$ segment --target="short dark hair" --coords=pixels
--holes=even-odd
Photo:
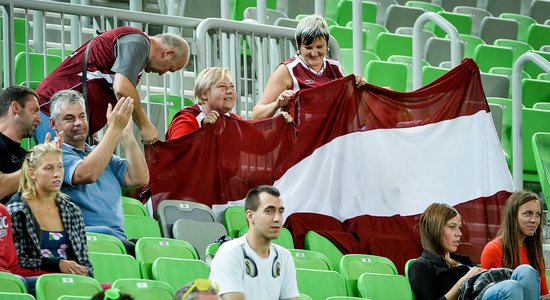
[[[29,99],[27,99],[29,95],[33,95],[37,99],[39,98],[37,93],[31,89],[25,86],[10,86],[3,91],[0,95],[0,117],[4,117],[7,113],[12,102],[15,101],[21,105],[24,108]]]
[[[257,210],[259,206],[259,195],[264,192],[276,197],[280,197],[280,192],[275,187],[267,185],[261,185],[251,189],[247,194],[245,200],[245,210],[257,211]]]

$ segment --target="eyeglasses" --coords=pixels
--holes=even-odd
[[[209,290],[211,286],[217,289],[217,286],[207,279],[196,279],[186,292],[181,298],[181,300],[185,300],[188,295],[189,295],[196,289],[202,292],[207,291]]]
[[[116,300],[120,298],[121,297],[121,293],[119,289],[115,288],[111,288],[111,289],[105,291],[103,300]]]

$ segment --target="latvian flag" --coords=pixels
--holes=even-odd
[[[295,124],[285,124],[281,116],[261,121],[244,121],[222,116],[213,126],[206,126],[177,140],[157,143],[145,149],[149,167],[154,207],[164,199],[192,199],[221,210],[227,205],[240,204],[249,189],[260,184],[272,184],[281,191],[286,210],[286,226],[293,234],[297,248],[303,245],[302,238],[308,230],[315,230],[329,238],[345,253],[356,252],[386,256],[393,260],[401,271],[405,262],[421,253],[418,225],[419,216],[430,203],[443,202],[455,206],[464,220],[462,244],[458,251],[477,260],[484,245],[496,235],[501,220],[503,204],[514,188],[483,91],[479,71],[473,60],[466,59],[463,63],[432,83],[414,92],[401,93],[370,85],[357,88],[352,75],[320,87],[299,92],[290,110]]]

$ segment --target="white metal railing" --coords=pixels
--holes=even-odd
[[[546,73],[550,73],[550,62],[538,54],[532,52],[528,52],[519,57],[514,64],[512,72],[512,129],[513,175],[516,190],[523,190],[523,134],[522,93],[522,74],[524,67],[527,62],[532,62],[542,68]]]
[[[413,90],[419,89],[422,85],[422,62],[424,47],[425,46],[421,41],[422,30],[427,22],[431,21],[444,30],[449,35],[451,42],[451,65],[454,69],[460,62],[462,57],[461,52],[460,40],[457,29],[449,22],[438,14],[431,12],[425,12],[415,22],[413,29],[413,63],[412,67],[413,71]]]

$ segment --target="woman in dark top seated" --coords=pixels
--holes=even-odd
[[[458,299],[461,294],[460,286],[470,278],[485,271],[468,257],[455,254],[461,238],[461,217],[455,209],[448,204],[432,203],[423,213],[420,220],[420,229],[422,246],[424,250],[422,254],[410,267],[408,272],[409,278],[416,300],[450,299]],[[509,279],[493,284],[484,291],[479,299],[538,299],[539,291],[536,270],[526,264],[515,269]]]
[[[61,150],[55,144],[40,144],[33,148],[26,157],[22,166],[19,192],[12,197],[7,206],[12,217],[13,235],[20,265],[25,268],[55,272],[84,275],[92,274],[92,267],[88,258],[86,240],[83,219],[79,208],[60,192],[64,174]]]

